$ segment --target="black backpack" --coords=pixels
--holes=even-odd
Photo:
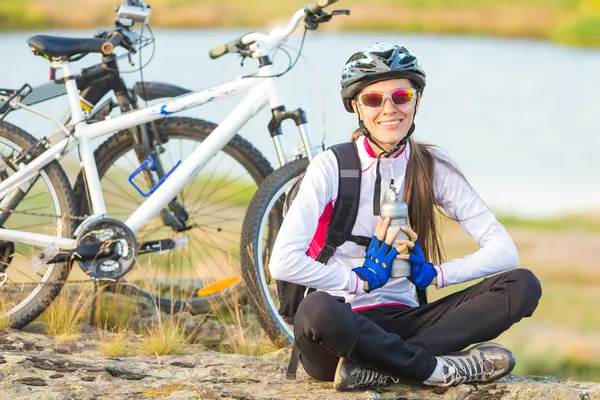
[[[368,246],[370,242],[370,237],[354,236],[351,232],[357,218],[360,193],[361,167],[357,149],[354,142],[347,142],[330,147],[336,157],[339,166],[338,171],[339,180],[338,195],[327,230],[325,243],[316,261],[326,264],[333,255],[338,247],[347,241],[351,241],[360,245]],[[278,296],[280,303],[279,313],[288,324],[293,324],[294,317],[300,303],[306,295],[316,289],[284,281],[276,281]],[[302,178],[293,185],[287,196],[284,207],[284,212],[289,208],[299,189]]]
[[[339,180],[337,197],[330,222],[328,226],[324,245],[316,261],[326,264],[339,246],[348,241],[365,246],[369,245],[371,237],[357,236],[350,234],[356,222],[359,206],[361,178],[362,172],[356,142],[347,142],[339,144],[330,147],[337,159]],[[278,296],[280,303],[279,313],[287,323],[293,325],[294,317],[300,303],[308,293],[315,291],[315,289],[285,281],[276,281]],[[286,375],[287,379],[295,379],[299,355],[295,341]],[[299,189],[302,178],[294,184],[287,196],[284,207],[284,212],[289,208]],[[417,288],[417,293],[420,305],[427,302],[425,292]]]

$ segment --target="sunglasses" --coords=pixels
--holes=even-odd
[[[393,104],[397,106],[407,104],[415,100],[416,99],[417,91],[412,88],[401,88],[387,93],[375,91],[361,93],[358,97],[358,102],[363,106],[371,108],[378,109],[382,107],[386,98],[389,98]]]

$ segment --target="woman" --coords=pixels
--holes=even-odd
[[[270,271],[274,278],[318,289],[304,298],[297,311],[294,322],[295,341],[305,370],[314,379],[334,382],[335,389],[344,390],[386,383],[406,378],[432,386],[449,386],[467,382],[487,382],[504,376],[514,368],[515,359],[508,349],[494,343],[482,343],[463,351],[467,346],[493,339],[524,317],[531,316],[541,296],[540,283],[533,273],[524,269],[514,269],[489,277],[470,287],[429,304],[419,304],[417,293],[432,284],[439,288],[488,276],[518,266],[518,253],[510,236],[451,161],[433,148],[409,138],[415,129],[414,120],[426,82],[426,76],[417,59],[404,47],[378,43],[351,56],[342,73],[342,100],[347,111],[356,113],[359,127],[354,136],[362,167],[360,205],[352,235],[373,237],[367,249],[352,242],[343,243],[325,266],[306,255],[319,224],[328,222],[321,216],[334,204],[339,179],[336,160],[331,151],[320,153],[311,163],[280,230],[271,256]],[[438,207],[461,224],[480,246],[478,251],[461,259],[443,262],[435,212]],[[411,240],[393,240],[399,228],[387,230],[390,221],[379,218],[379,207],[385,187],[400,187],[404,200],[409,206],[412,228],[402,228]],[[407,278],[389,278],[389,267],[394,257],[411,262],[411,276]]]

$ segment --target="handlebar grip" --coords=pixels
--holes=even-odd
[[[312,13],[316,13],[329,5],[334,3],[338,1],[339,0],[317,0],[307,6],[307,10]]]
[[[223,44],[225,45],[221,45],[214,48],[209,51],[209,56],[211,59],[215,59],[224,55],[228,53],[228,48],[227,44]]]
[[[120,45],[123,37],[121,33],[117,32],[115,32],[107,41],[103,43],[101,48],[102,52],[105,55],[109,55],[113,53],[114,48]]]
[[[236,51],[239,47],[244,47],[245,45],[240,38],[218,46],[214,48],[209,51],[209,56],[211,59],[215,59],[224,55],[232,51]]]

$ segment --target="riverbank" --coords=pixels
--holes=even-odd
[[[440,34],[456,34],[532,38],[547,40],[574,46],[600,46],[600,3],[593,0],[524,0],[489,1],[485,0],[407,0],[399,2],[385,0],[343,0],[330,8],[349,8],[352,15],[336,17],[322,29],[349,31],[383,31]],[[227,27],[262,27],[285,21],[303,3],[269,0],[251,3],[241,0],[222,1],[212,0],[199,2],[191,0],[153,0],[148,2],[152,7],[152,27],[222,28]],[[109,27],[114,17],[113,0],[3,0],[0,10],[0,30],[35,29],[69,29],[74,28]]]

